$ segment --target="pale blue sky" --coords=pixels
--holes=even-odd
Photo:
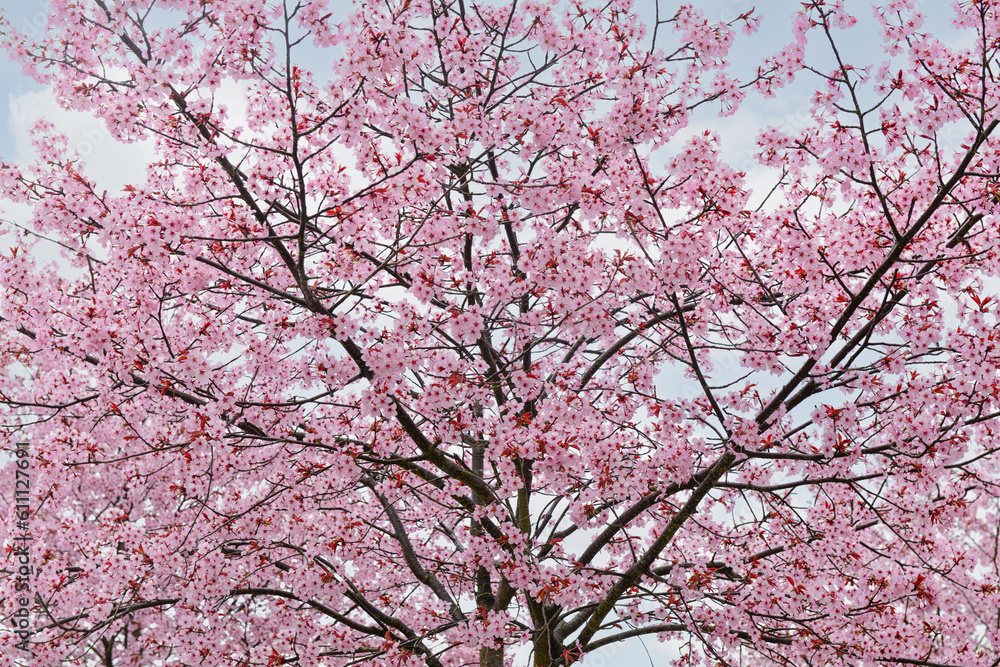
[[[733,18],[756,4],[765,20],[759,33],[749,38],[740,34],[733,53],[733,60],[740,75],[752,72],[754,61],[762,54],[786,42],[788,18],[799,4],[796,0],[765,0],[759,3],[748,0],[701,0],[694,3],[705,12],[708,20],[724,20]],[[11,96],[41,90],[41,86],[22,75],[20,66],[12,63],[5,57],[0,57],[0,159],[12,160],[17,157],[13,132],[18,131],[9,124]],[[44,24],[47,4],[44,0],[31,0],[24,2],[13,0],[0,0],[0,10],[17,28],[30,34],[37,34]],[[636,0],[636,10],[650,23],[655,15],[655,0]],[[678,3],[670,0],[661,0],[661,15],[670,15]],[[784,109],[776,109],[776,118],[784,115]],[[787,106],[782,102],[779,107]],[[746,138],[752,141],[752,135]]]
[[[8,160],[15,157],[13,137],[8,121],[10,96],[27,92],[40,90],[41,86],[24,76],[20,65],[13,63],[3,55],[0,59],[0,159]],[[19,2],[15,0],[0,0],[0,12],[19,29],[26,32],[34,28],[45,17],[46,2]]]

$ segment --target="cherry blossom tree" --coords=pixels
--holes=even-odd
[[[758,26],[754,13],[715,23],[690,6],[660,6],[647,26],[627,0],[591,2],[403,0],[361,4],[347,21],[325,0],[52,0],[47,32],[31,41],[6,24],[5,47],[66,106],[99,117],[115,140],[155,146],[155,159],[121,191],[104,191],[52,125],[37,126],[33,164],[0,164],[2,196],[31,208],[31,217],[0,255],[0,384],[4,447],[29,442],[32,477],[32,647],[37,665],[561,666],[625,641],[671,641],[678,665],[1000,665],[1000,460],[994,431],[1000,411],[998,98],[999,7],[990,0],[955,2],[955,31],[945,43],[924,26],[914,0],[891,0],[861,14],[833,0],[804,1],[785,48],[753,65],[727,61],[736,34]],[[806,123],[757,127],[756,195],[742,171],[725,164],[713,123],[771,99],[792,82],[812,86]],[[4,489],[3,616],[8,620],[17,601],[15,502]],[[882,62],[855,62],[851,28],[861,18],[882,36]],[[3,633],[3,665],[25,664],[14,633]],[[42,239],[62,247],[58,269],[44,268]]]

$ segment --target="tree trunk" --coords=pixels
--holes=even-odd
[[[503,667],[504,663],[503,658],[503,650],[494,648],[482,647],[480,650],[479,667]]]

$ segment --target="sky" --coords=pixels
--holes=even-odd
[[[27,131],[36,119],[44,115],[70,134],[79,126],[89,125],[84,119],[61,113],[50,96],[44,95],[44,88],[22,74],[21,67],[0,55],[0,160],[16,161],[24,158],[28,143],[25,139]],[[765,20],[759,33],[749,38],[740,34],[733,55],[733,62],[751,63],[763,52],[787,41],[787,19],[800,3],[794,0],[767,0],[756,4],[766,5]],[[0,0],[0,12],[19,30],[31,35],[41,33],[47,17],[47,3],[43,0]],[[751,8],[754,4],[751,0],[701,0],[696,3],[710,21],[731,19]],[[736,131],[731,133],[732,148],[743,157],[749,157],[754,133]],[[655,0],[636,0],[636,11],[649,22],[655,18]],[[780,118],[791,110],[787,99],[773,100],[767,113]],[[661,13],[666,14],[676,3],[669,0],[662,0]],[[113,152],[113,146],[104,148]],[[88,146],[85,151],[92,152]]]
[[[9,160],[17,157],[14,141],[14,130],[19,128],[11,127],[10,108],[16,101],[17,97],[27,93],[40,91],[42,87],[30,79],[24,76],[20,65],[12,62],[3,54],[0,58],[0,126],[0,159]],[[0,0],[0,13],[4,16],[19,30],[29,34],[33,30],[37,32],[44,24],[46,16],[46,3],[35,0],[22,1],[14,0]]]
[[[0,161],[21,162],[32,154],[27,132],[36,121],[45,116],[63,131],[88,167],[88,173],[98,178],[102,186],[113,190],[142,172],[142,164],[152,155],[144,147],[116,145],[101,126],[82,114],[62,111],[43,87],[22,74],[21,67],[0,54]],[[725,156],[733,166],[759,177],[763,172],[755,168],[753,157],[756,133],[766,125],[800,124],[807,119],[807,94],[815,77],[803,76],[776,97],[765,100],[751,95],[735,117],[712,119],[708,113],[698,119],[720,134]],[[729,21],[757,5],[756,14],[763,18],[759,32],[748,37],[739,31],[730,58],[735,74],[744,80],[750,76],[763,55],[771,53],[788,42],[790,17],[802,4],[798,0],[699,0],[695,3],[709,22]],[[0,11],[16,29],[30,36],[40,34],[47,19],[47,0],[0,0]],[[852,33],[849,56],[860,61],[880,61],[877,35],[857,27]],[[848,9],[858,16],[860,25],[870,24],[872,15],[869,0],[846,0]],[[650,26],[656,17],[656,0],[634,0],[637,12]],[[940,18],[943,2],[917,0],[923,10]],[[679,2],[675,0],[661,0],[661,16],[671,15]],[[929,22],[937,32],[947,25],[944,20]]]
[[[151,155],[148,146],[134,145],[125,147],[116,144],[98,124],[81,114],[60,110],[46,89],[22,75],[20,66],[0,55],[0,161],[15,162],[25,160],[31,153],[28,130],[40,117],[46,117],[68,136],[71,144],[87,164],[89,174],[97,178],[100,185],[113,190],[142,173],[142,165]],[[733,165],[751,167],[756,132],[767,125],[786,125],[803,121],[811,80],[783,90],[777,98],[750,100],[737,117],[713,120],[711,127],[721,135],[725,152]],[[750,38],[739,32],[731,59],[740,75],[750,74],[760,58],[788,42],[789,17],[801,5],[798,0],[699,0],[695,4],[704,11],[708,21],[730,20],[757,4],[763,19],[761,30]],[[644,641],[610,646],[584,660],[584,667],[602,667],[615,664],[668,665],[674,651],[650,638]],[[46,20],[46,3],[41,0],[0,0],[0,11],[19,31],[37,35]],[[877,36],[859,30],[852,37],[850,55],[861,61],[879,61]],[[653,0],[636,0],[636,11],[649,22],[655,16]],[[871,19],[868,2],[848,0],[848,6],[857,8],[859,19]],[[0,219],[24,215],[6,205],[0,205]],[[757,169],[750,178],[763,188],[767,174]],[[943,3],[926,0],[921,5],[934,15]],[[664,13],[678,3],[663,0]],[[701,117],[701,123],[711,120],[707,114]],[[938,14],[939,27],[945,26]]]

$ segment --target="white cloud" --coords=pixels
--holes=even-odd
[[[47,120],[53,123],[58,131],[67,137],[70,151],[76,155],[86,167],[85,172],[89,177],[96,180],[99,190],[118,191],[127,183],[135,183],[145,172],[145,167],[155,156],[152,142],[124,144],[114,139],[102,122],[82,112],[65,110],[57,104],[50,88],[40,91],[9,95],[9,126],[14,139],[15,156],[14,163],[26,164],[38,156],[31,142],[31,129],[40,120]]]

